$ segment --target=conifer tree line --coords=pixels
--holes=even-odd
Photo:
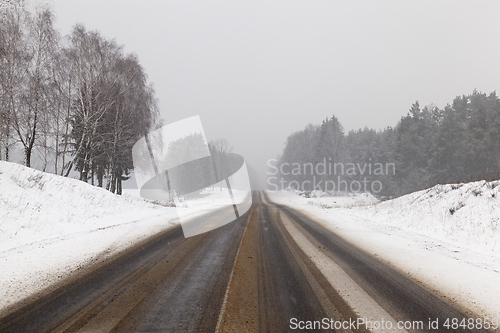
[[[13,151],[22,147],[25,166],[31,166],[35,153],[38,166],[45,171],[67,176],[73,170],[78,171],[80,180],[108,189],[112,192],[121,194],[121,185],[133,167],[131,149],[135,142],[154,126],[158,113],[152,86],[148,84],[146,74],[135,55],[124,53],[123,48],[113,40],[106,39],[98,31],[89,31],[82,25],[76,25],[68,36],[61,37],[53,26],[54,14],[49,8],[40,8],[35,12],[30,12],[20,5],[3,9],[0,14],[0,160],[11,160]]]
[[[469,182],[480,180],[488,181],[500,178],[500,101],[495,92],[487,94],[474,90],[472,94],[457,97],[442,109],[432,105],[421,107],[417,101],[412,105],[407,115],[401,118],[396,127],[388,127],[383,130],[365,129],[349,131],[346,135],[338,119],[334,116],[323,121],[321,125],[309,125],[303,130],[288,136],[283,153],[278,159],[278,168],[286,162],[288,166],[297,161],[301,165],[308,163],[315,165],[327,159],[332,162],[356,165],[356,174],[343,174],[341,179],[359,180],[367,178],[371,181],[376,179],[383,184],[382,190],[376,194],[384,198],[395,197],[430,187],[439,184]],[[368,172],[360,172],[365,165],[377,165],[395,165],[394,172],[383,172],[376,175]],[[289,171],[279,176],[288,181],[295,180],[299,182],[311,179],[311,174],[303,172],[293,175]],[[336,175],[327,175],[322,178],[334,178],[338,179]]]

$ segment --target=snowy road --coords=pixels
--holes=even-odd
[[[437,296],[388,265],[347,242],[335,234],[296,210],[271,203],[264,193],[255,193],[253,208],[235,222],[196,237],[184,238],[180,226],[166,231],[94,271],[0,320],[0,332],[219,332],[366,331],[367,323],[371,332],[433,331],[438,332],[478,332],[483,330],[451,326],[454,321],[469,323],[469,318]],[[215,212],[197,218],[216,221],[221,212]],[[438,323],[438,328],[428,328],[433,323]],[[450,327],[444,327],[448,318]]]

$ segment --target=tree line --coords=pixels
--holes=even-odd
[[[111,40],[104,38],[98,31],[89,31],[82,25],[76,25],[68,36],[61,36],[53,27],[54,13],[48,8],[40,8],[35,12],[30,12],[20,5],[3,9],[0,18],[0,160],[10,160],[12,151],[21,146],[23,151],[25,166],[31,166],[34,152],[42,160],[42,170],[66,176],[73,170],[78,171],[80,180],[108,189],[112,192],[121,194],[122,181],[127,179],[133,167],[131,151],[133,144],[155,126],[158,114],[153,88],[147,81],[147,77],[136,55],[124,53],[122,46]]]
[[[313,176],[319,175],[297,169],[305,165],[317,166],[327,160],[330,165],[338,166],[334,172],[320,174],[320,179],[377,182],[382,185],[375,191],[378,196],[388,198],[403,195],[439,184],[467,182],[481,180],[491,180],[500,178],[500,101],[495,91],[488,95],[474,90],[472,94],[459,96],[442,109],[432,105],[421,108],[418,101],[412,104],[406,116],[403,116],[395,127],[388,127],[383,130],[365,128],[345,133],[341,124],[335,116],[324,120],[321,125],[308,125],[304,130],[294,133],[288,137],[283,152],[277,161],[277,166],[272,168],[280,171],[279,177],[290,183],[303,184],[305,180],[308,187],[301,190],[315,190],[311,185]],[[295,174],[282,166],[293,166],[296,162]],[[351,167],[351,172],[341,171],[346,165]]]

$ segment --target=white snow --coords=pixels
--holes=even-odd
[[[175,208],[166,208],[126,194],[122,196],[115,195],[106,190],[76,180],[45,173],[16,164],[0,161],[0,312],[6,312],[15,303],[75,274],[85,266],[102,261],[132,245],[160,231],[174,226],[177,215]]]
[[[295,193],[283,191],[277,192],[268,192],[271,200],[302,211],[357,246],[379,258],[462,309],[471,311],[479,316],[500,319],[500,229],[498,225],[500,214],[500,182],[482,182],[453,185],[440,185],[392,200],[374,204],[371,195],[353,195],[345,197],[324,197],[306,198]]]
[[[422,234],[454,244],[463,248],[489,253],[500,253],[500,181],[485,182],[481,181],[463,184],[456,184],[438,185],[426,190],[420,191],[367,208],[364,213],[360,209],[360,215],[367,216],[372,216],[379,221],[383,221],[392,225],[415,231]]]

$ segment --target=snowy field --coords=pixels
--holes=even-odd
[[[16,164],[0,161],[0,312],[8,311],[13,304],[58,282],[75,275],[85,267],[102,261],[136,243],[175,224],[177,215],[175,208],[169,208],[153,204],[139,198],[127,195],[119,196],[74,179],[70,179],[45,173]]]
[[[374,197],[368,194],[345,196],[325,197],[317,193],[310,199],[291,192],[267,192],[273,201],[290,206],[307,214],[347,240],[384,261],[446,299],[451,303],[465,310],[469,309],[479,316],[500,319],[500,228],[498,224],[500,215],[500,181],[487,183],[482,182],[454,185],[440,185],[392,200],[378,203]]]

